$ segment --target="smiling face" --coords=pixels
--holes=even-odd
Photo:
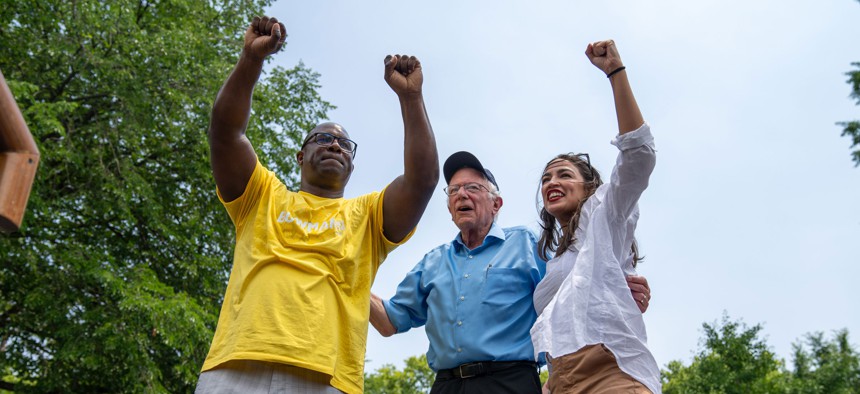
[[[354,169],[352,153],[343,150],[336,141],[327,146],[318,145],[313,139],[314,134],[328,133],[338,137],[349,138],[348,132],[340,125],[335,123],[323,123],[314,128],[309,134],[304,147],[298,152],[296,157],[301,167],[302,190],[310,191],[316,188],[328,191],[343,191]]]
[[[449,185],[462,185],[472,183],[476,183],[483,186],[478,193],[468,191],[462,186],[458,192],[448,196],[448,208],[454,222],[462,233],[473,232],[486,233],[492,225],[494,219],[502,204],[501,198],[494,196],[488,191],[491,187],[488,182],[480,172],[471,168],[464,168],[457,171],[450,180]]]
[[[588,185],[577,167],[570,161],[563,159],[557,159],[550,162],[545,169],[541,179],[541,195],[543,199],[544,208],[561,223],[567,223],[579,207],[580,202],[588,197]]]

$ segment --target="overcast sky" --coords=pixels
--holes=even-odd
[[[383,80],[383,58],[388,54],[411,54],[421,59],[425,76],[424,95],[442,163],[454,151],[469,150],[495,173],[505,202],[498,222],[503,226],[536,224],[535,199],[541,168],[553,155],[567,151],[589,152],[597,169],[608,176],[618,150],[608,143],[617,131],[609,82],[583,55],[588,41],[615,39],[644,117],[651,124],[658,151],[657,166],[640,203],[641,217],[636,235],[646,258],[639,270],[650,282],[654,298],[645,316],[650,347],[661,368],[674,359],[689,364],[702,336],[701,323],[717,321],[725,313],[750,325],[761,323],[766,341],[779,356],[790,362],[791,344],[810,332],[848,328],[855,349],[860,341],[860,309],[857,305],[860,271],[860,171],[849,159],[849,141],[834,122],[860,119],[860,109],[850,98],[846,74],[852,61],[860,61],[860,3],[853,0],[787,1],[615,1],[611,2],[527,1],[279,1],[269,11],[287,25],[289,43],[270,66],[292,67],[300,61],[320,74],[322,98],[338,106],[329,118],[344,125],[359,145],[355,170],[345,194],[350,197],[381,189],[402,172],[403,134],[398,99]],[[380,269],[372,291],[389,298],[402,278],[430,249],[453,238],[457,231],[446,208],[442,180],[413,238],[389,256]],[[406,358],[424,353],[428,347],[423,328],[385,339],[369,328],[366,369],[371,372],[387,362],[401,367]]]

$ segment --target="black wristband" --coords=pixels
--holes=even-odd
[[[609,78],[615,74],[621,71],[626,69],[626,67],[624,66],[622,66],[607,74],[607,78]]]

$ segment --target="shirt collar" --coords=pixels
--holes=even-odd
[[[499,239],[497,240],[504,241],[506,237],[503,229],[494,222],[493,223],[487,235],[483,241],[484,242],[475,249],[479,249],[487,245],[490,238]],[[455,248],[461,249],[466,247],[462,240],[461,233],[460,235],[459,231],[452,242]]]

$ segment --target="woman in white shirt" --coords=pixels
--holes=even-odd
[[[649,126],[644,121],[629,84],[626,71],[613,40],[590,43],[585,51],[589,60],[609,77],[614,97],[619,133],[611,143],[620,150],[609,183],[603,184],[598,173],[591,165],[587,154],[566,154],[557,156],[547,164],[541,179],[543,233],[538,246],[545,257],[557,251],[556,255],[547,265],[547,274],[537,287],[534,297],[538,318],[531,331],[536,353],[546,352],[550,361],[550,376],[547,386],[552,393],[660,393],[659,368],[647,347],[644,323],[637,303],[647,303],[647,298],[634,301],[626,284],[625,274],[633,274],[637,259],[633,235],[639,215],[637,201],[646,187],[655,162],[655,149]]]

